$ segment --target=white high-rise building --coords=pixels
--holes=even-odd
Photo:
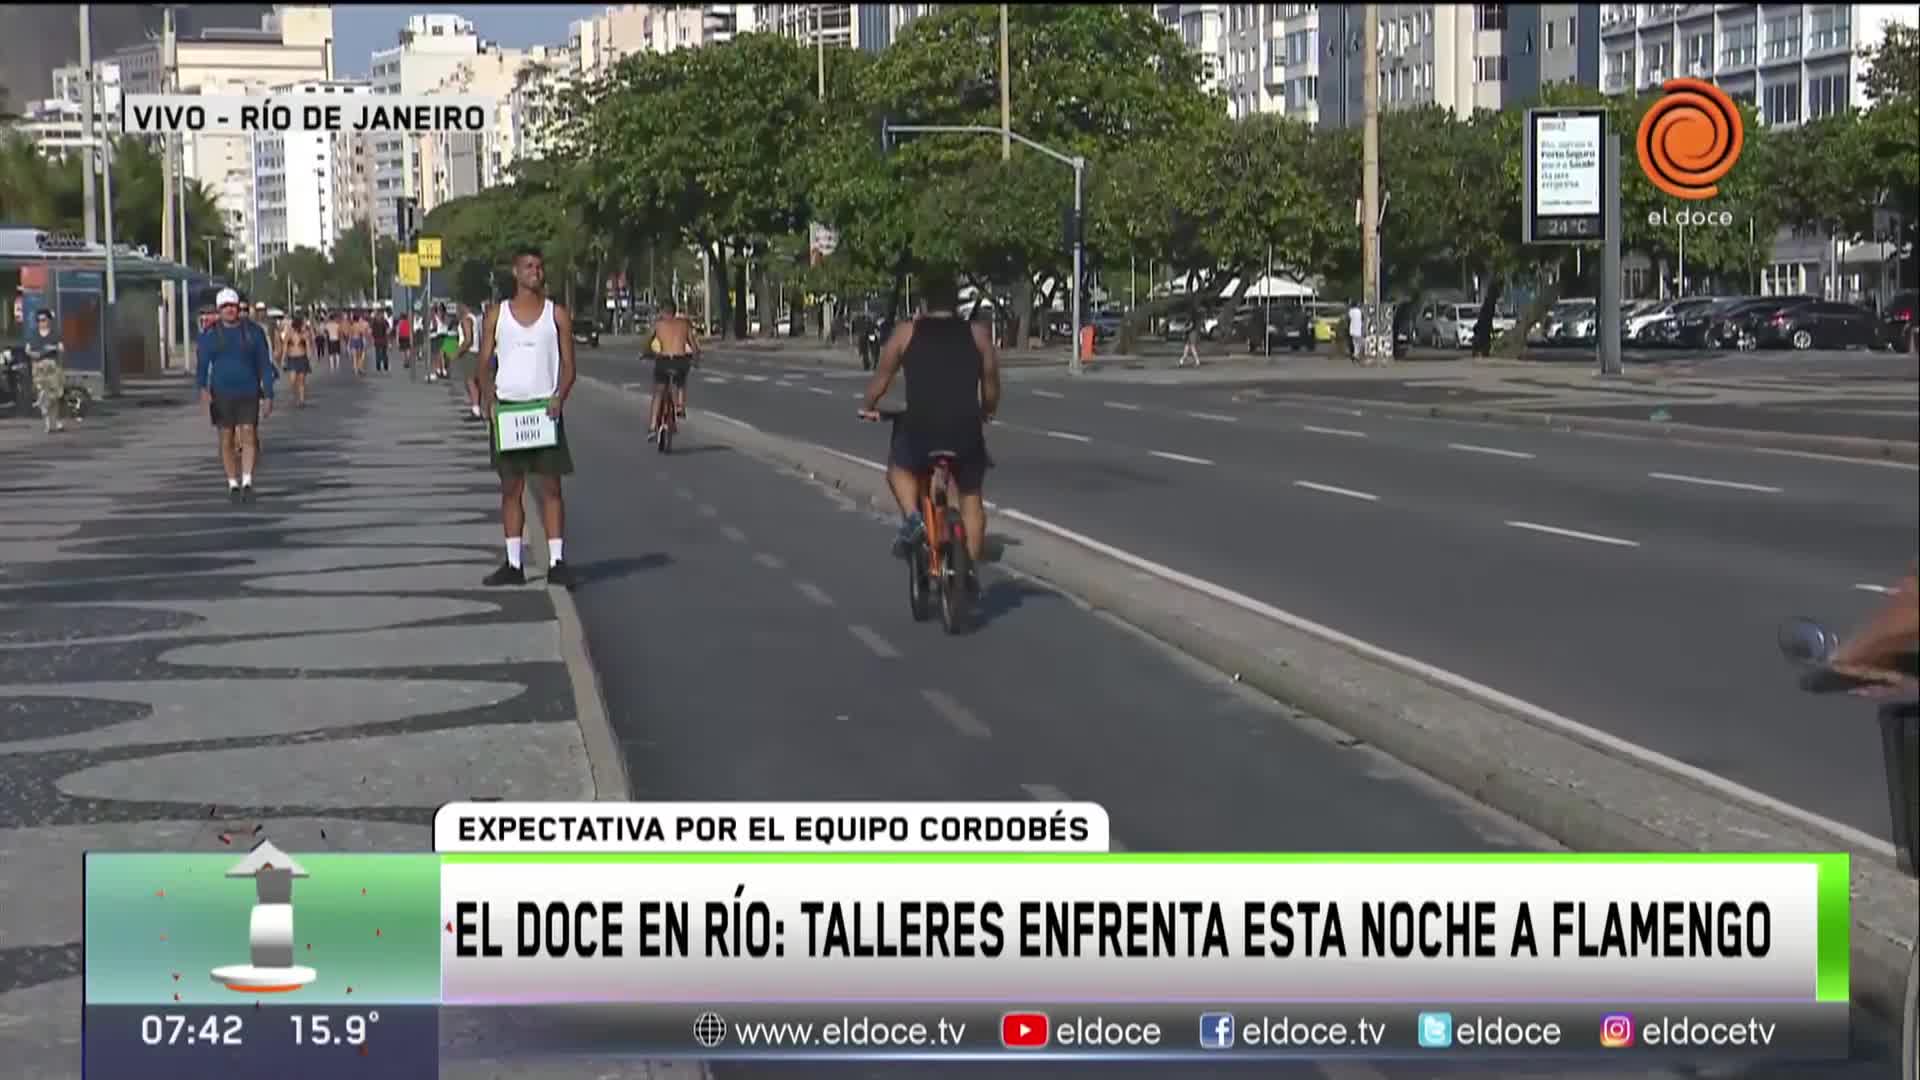
[[[465,62],[478,56],[482,44],[469,20],[454,14],[422,14],[410,16],[396,46],[372,54],[371,82],[375,93],[423,96],[437,88]],[[419,145],[402,133],[374,136],[370,150],[374,169],[372,192],[376,235],[392,237],[396,232],[395,199],[402,197],[420,197],[427,185]]]
[[[1890,24],[1916,25],[1916,12],[1910,4],[1608,4],[1600,7],[1601,89],[1610,94],[1653,92],[1668,78],[1691,77],[1712,81],[1735,99],[1754,106],[1763,125],[1789,127],[1865,105],[1863,48],[1879,43]],[[1892,269],[1892,245],[1873,240],[1857,243],[1804,230],[1782,229],[1772,240],[1772,256],[1759,275],[1758,287],[1764,295],[1816,294],[1835,299],[1859,299],[1881,290]],[[1677,264],[1661,277],[1668,286],[1682,285]]]
[[[308,248],[331,256],[337,235],[353,222],[342,205],[343,178],[339,170],[352,164],[352,154],[342,154],[336,144],[353,137],[317,132],[273,132],[252,136],[251,215],[255,223],[247,260],[256,267],[297,248]],[[373,92],[366,81],[310,81],[274,89],[282,97],[365,95]]]
[[[54,94],[51,98],[23,103],[20,118],[10,124],[11,128],[29,140],[43,155],[59,158],[82,147],[85,132],[83,68],[75,64],[57,68],[52,74]],[[96,62],[95,113],[95,134],[117,130],[121,96],[121,71],[117,62]]]
[[[1201,56],[1206,66],[1206,86],[1210,89],[1220,88],[1226,72],[1228,49],[1227,37],[1228,31],[1227,9],[1232,5],[1210,3],[1206,4],[1156,4],[1156,12],[1161,22],[1179,33],[1189,49]]]

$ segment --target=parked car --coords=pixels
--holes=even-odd
[[[1695,318],[1716,303],[1719,298],[1707,297],[1688,297],[1672,301],[1640,324],[1629,341],[1633,344],[1645,347],[1677,347],[1683,344],[1688,319]]]
[[[572,324],[572,336],[575,344],[583,344],[596,349],[599,345],[600,333],[597,322],[591,318],[576,317]]]
[[[1104,342],[1116,337],[1125,318],[1125,313],[1115,309],[1108,309],[1093,314],[1090,320],[1094,326],[1096,342]]]
[[[1878,341],[1879,329],[1872,313],[1859,305],[1821,300],[1816,300],[1781,308],[1757,326],[1757,343],[1763,347],[1790,347],[1796,350],[1846,348],[1856,346],[1870,348]]]
[[[1879,346],[1895,351],[1906,351],[1915,348],[1909,339],[1909,334],[1915,323],[1916,308],[1920,308],[1920,292],[1905,290],[1894,295],[1884,309],[1879,329],[1880,335]]]
[[[1414,341],[1422,341],[1435,348],[1471,349],[1482,304],[1478,303],[1435,302],[1423,306],[1408,329]],[[1517,320],[1511,312],[1496,310],[1492,321],[1491,338],[1497,339],[1515,325]]]
[[[1674,344],[1684,348],[1701,349],[1717,347],[1719,343],[1719,332],[1730,314],[1754,303],[1757,298],[1744,296],[1718,298],[1706,304],[1693,306],[1678,317]]]
[[[1713,313],[1705,347],[1728,349],[1752,349],[1758,346],[1758,325],[1786,306],[1813,301],[1812,296],[1775,296],[1771,297],[1748,297],[1728,303]]]
[[[1569,345],[1592,341],[1597,335],[1597,303],[1591,299],[1578,299],[1559,303],[1550,310],[1546,328],[1546,339],[1553,344]]]
[[[1257,354],[1273,349],[1287,349],[1291,351],[1310,350],[1315,347],[1316,340],[1313,323],[1306,308],[1297,302],[1273,306],[1245,307],[1235,324],[1235,338],[1246,341],[1249,352]]]
[[[1166,322],[1164,334],[1166,342],[1183,342],[1192,323],[1190,313],[1186,310],[1182,309],[1169,316]],[[1218,313],[1203,311],[1200,316],[1200,337],[1205,340],[1213,340],[1218,332],[1221,320]]]
[[[1346,319],[1346,305],[1330,301],[1315,301],[1308,305],[1308,311],[1312,324],[1315,341],[1322,344],[1330,344],[1339,338]]]

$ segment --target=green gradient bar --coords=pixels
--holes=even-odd
[[[1843,853],[1827,853],[1808,857],[1815,862],[1818,874],[1817,925],[1817,968],[1816,1001],[1845,1003],[1851,1001],[1850,966],[1850,932],[1852,924],[1850,909],[1850,855]]]
[[[447,853],[438,856],[448,864],[752,864],[797,863],[839,864],[862,863],[922,864],[1077,863],[1100,864],[1335,864],[1339,865],[1546,864],[1715,864],[1819,864],[1822,859],[1847,857],[1800,853],[1497,853],[1268,853],[944,852],[825,852],[481,852]]]
[[[92,1005],[304,1006],[360,1004],[437,1004],[440,996],[440,859],[433,854],[287,854],[311,876],[293,881],[294,963],[315,968],[316,981],[291,992],[260,994],[232,991],[211,979],[212,968],[248,962],[250,918],[257,899],[255,881],[225,875],[248,854],[243,847],[226,854],[87,853],[85,860],[85,1000]]]

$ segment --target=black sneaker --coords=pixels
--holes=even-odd
[[[553,563],[549,567],[546,579],[548,585],[560,587],[571,591],[577,584],[577,577],[565,561],[561,560]]]
[[[236,504],[240,503],[242,497],[240,489],[237,485],[230,485],[228,491],[229,498],[230,502]]]
[[[253,503],[255,496],[254,488],[250,485],[243,485],[239,490],[240,501],[244,503]]]
[[[524,585],[526,581],[524,570],[504,561],[501,565],[483,579],[483,585],[493,587],[520,585]]]

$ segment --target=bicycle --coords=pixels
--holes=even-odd
[[[665,381],[656,380],[655,384],[660,422],[653,432],[657,450],[664,454],[670,452],[673,437],[677,434],[680,402],[690,371],[668,370]],[[672,359],[650,349],[644,353],[645,358],[654,362],[657,371],[661,361],[676,359],[687,360],[689,370],[695,358],[694,353]],[[650,424],[654,418],[650,412]]]
[[[938,590],[942,625],[949,635],[958,635],[969,629],[972,612],[971,583],[976,572],[958,510],[950,502],[957,453],[946,450],[930,451],[927,467],[922,470],[920,488],[921,539],[907,553],[910,612],[915,621],[926,621],[931,615],[933,593]],[[873,417],[893,423],[896,434],[905,410],[876,410]]]
[[[1910,699],[1884,702],[1878,712],[1897,866],[1908,878],[1920,877],[1920,865],[1916,865],[1916,848],[1920,846],[1920,705]],[[1826,666],[1841,646],[1838,636],[1812,619],[1796,618],[1783,623],[1777,634],[1780,652],[1802,666],[1801,689],[1813,693],[1838,693],[1873,687],[1873,682]],[[1911,946],[1899,1026],[1901,1030],[1899,1072],[1901,1080],[1920,1079],[1920,941]],[[1920,672],[1920,656],[1908,651],[1897,660],[1898,669],[1912,675]]]

